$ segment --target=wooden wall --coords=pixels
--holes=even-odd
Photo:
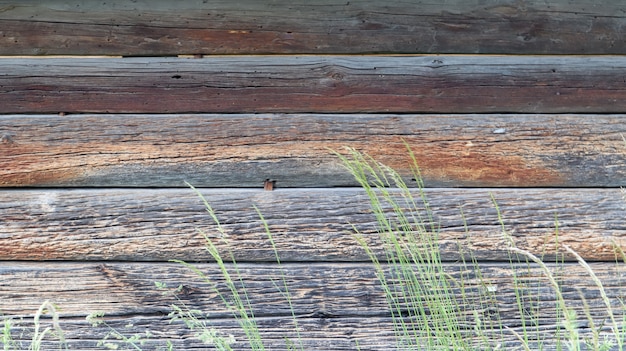
[[[351,237],[352,223],[374,241],[375,227],[365,196],[329,150],[353,146],[409,175],[404,140],[412,147],[421,166],[436,219],[441,225],[441,248],[451,274],[458,274],[458,242],[464,243],[478,259],[486,277],[502,286],[498,299],[509,328],[520,330],[510,307],[515,298],[506,277],[511,272],[492,193],[518,246],[540,255],[555,238],[555,214],[559,222],[559,240],[578,251],[607,283],[607,292],[613,301],[623,297],[623,272],[615,269],[613,243],[626,247],[625,203],[617,187],[625,184],[626,86],[626,6],[620,1],[563,0],[545,1],[482,0],[422,1],[325,0],[223,1],[0,1],[0,233],[0,315],[30,317],[46,298],[58,304],[70,350],[92,350],[107,330],[90,327],[83,319],[88,312],[105,311],[111,324],[131,334],[151,329],[154,345],[170,338],[178,350],[204,349],[183,325],[168,323],[169,304],[177,302],[155,290],[154,281],[183,286],[182,302],[207,312],[207,321],[242,341],[242,333],[209,287],[171,259],[197,261],[217,282],[222,279],[206,253],[198,227],[218,237],[201,202],[183,181],[201,188],[225,226],[267,340],[273,350],[285,349],[284,336],[293,336],[285,300],[267,281],[279,273],[253,204],[260,208],[275,236],[307,350],[355,350],[386,350],[394,348],[391,318],[367,257]],[[568,262],[562,274],[572,287],[564,295],[579,309],[582,292],[593,313],[601,318],[602,302],[587,274],[574,262]],[[556,327],[552,310],[545,308],[542,327],[549,336]],[[275,191],[263,191],[265,179],[275,180]],[[540,281],[541,271],[528,271],[529,281]],[[461,207],[470,232],[464,231]]]

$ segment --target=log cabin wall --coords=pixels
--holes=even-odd
[[[371,237],[377,235],[366,197],[330,150],[352,146],[409,175],[404,140],[414,149],[440,230],[443,257],[452,272],[459,262],[457,243],[471,236],[470,248],[488,277],[496,281],[510,273],[506,245],[491,196],[498,202],[506,228],[520,247],[539,255],[555,235],[555,214],[559,221],[558,240],[577,250],[606,282],[610,299],[620,299],[621,270],[615,270],[614,242],[626,248],[625,203],[618,188],[625,184],[626,84],[626,6],[622,1],[560,0],[550,1],[527,0],[375,1],[370,0],[178,1],[0,1],[0,315],[29,318],[46,299],[57,304],[70,350],[93,350],[107,330],[90,327],[83,318],[90,312],[105,311],[110,324],[130,334],[151,330],[154,345],[170,339],[178,351],[204,348],[182,324],[168,324],[172,296],[164,296],[153,285],[158,281],[173,287],[183,284],[182,301],[208,313],[207,322],[242,341],[242,332],[208,286],[171,258],[199,262],[208,275],[221,282],[217,267],[210,260],[198,228],[218,237],[200,199],[183,182],[199,187],[221,219],[247,284],[263,333],[272,350],[283,350],[292,312],[267,278],[279,272],[254,206],[258,206],[273,232],[307,350],[356,350],[386,350],[395,348],[390,314],[368,258],[351,236],[352,224]],[[566,279],[581,289],[564,294],[576,306],[580,290],[594,313],[603,303],[583,269],[571,260],[565,264]],[[556,328],[549,310],[545,310],[545,331]],[[503,288],[502,302],[515,300],[512,292]],[[275,191],[263,190],[265,179],[275,181]],[[469,231],[463,230],[462,208]]]

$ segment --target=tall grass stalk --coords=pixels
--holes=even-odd
[[[388,303],[399,350],[504,350],[512,346],[510,336],[519,341],[518,347],[524,350],[623,351],[625,314],[623,300],[621,304],[622,319],[617,318],[610,300],[600,280],[587,263],[570,248],[559,242],[559,223],[556,214],[554,220],[555,267],[564,267],[565,261],[558,249],[563,248],[577,259],[596,285],[611,323],[611,331],[617,345],[610,338],[600,339],[601,326],[595,325],[584,294],[581,298],[588,324],[594,330],[585,330],[593,336],[591,342],[581,333],[583,329],[574,309],[567,304],[555,268],[548,267],[544,262],[545,246],[541,258],[528,251],[517,248],[512,236],[507,232],[504,219],[494,196],[491,196],[508,250],[512,285],[521,330],[504,325],[498,307],[497,288],[491,289],[491,284],[483,278],[478,261],[470,254],[471,261],[467,262],[461,245],[459,243],[461,270],[454,278],[446,271],[439,247],[439,228],[428,202],[415,156],[407,145],[412,164],[413,177],[417,185],[412,191],[397,172],[372,158],[351,148],[347,148],[347,155],[335,153],[367,194],[378,225],[378,238],[382,245],[382,254],[353,226],[357,241],[372,261]],[[538,267],[555,295],[556,327],[554,335],[546,339],[546,325],[539,319],[545,302],[541,298],[549,297],[537,279],[529,286],[526,282]],[[496,315],[486,320],[480,311],[493,310]],[[476,282],[484,289],[470,289],[467,285]],[[616,244],[616,254],[621,253],[625,263],[626,256]],[[468,230],[461,206],[461,213],[467,234]],[[467,276],[465,270],[474,270]]]
[[[614,335],[619,336],[624,335],[623,325],[621,329],[619,323],[618,325],[613,309],[613,307],[608,297],[605,289],[603,284],[589,265],[577,252],[572,250],[569,246],[563,245],[567,252],[574,256],[580,265],[582,266],[592,279],[599,291],[603,302],[605,305],[609,318],[611,322],[611,327]],[[623,350],[624,346],[624,342],[620,336],[616,338],[617,345],[619,350]]]
[[[347,157],[337,153],[345,166],[368,195],[373,212],[377,220],[380,239],[384,249],[384,261],[381,262],[364,237],[357,232],[356,240],[364,249],[374,264],[377,276],[381,283],[389,305],[399,348],[403,350],[421,349],[436,350],[472,350],[472,343],[462,334],[467,322],[466,313],[455,298],[455,282],[445,270],[439,250],[438,225],[434,220],[423,186],[421,174],[413,153],[408,149],[412,162],[413,179],[417,182],[418,195],[417,199],[402,177],[392,169],[374,160],[369,156],[349,148]]]
[[[496,216],[501,229],[500,233],[506,242],[507,248],[508,261],[511,267],[511,277],[517,310],[522,331],[521,335],[510,328],[505,328],[519,340],[525,349],[530,348],[531,343],[535,349],[542,350],[544,341],[540,336],[541,334],[539,316],[540,297],[539,286],[534,294],[525,287],[522,281],[519,270],[526,269],[526,276],[531,276],[531,263],[529,257],[510,249],[516,248],[516,244],[513,237],[506,228],[504,217],[496,199],[493,193],[490,193],[490,198],[496,212]],[[561,350],[560,343],[560,324],[557,322],[557,329],[554,336],[557,350]],[[555,215],[555,237],[558,243],[558,222]],[[555,319],[559,321],[561,312],[557,309]]]
[[[64,333],[60,325],[58,309],[54,304],[47,300],[40,305],[33,318],[33,327],[31,340],[26,349],[30,351],[39,351],[44,349],[43,346],[46,340],[53,340],[58,343],[59,350],[67,349]],[[13,339],[12,333],[17,329],[24,329],[17,326],[17,324],[8,317],[3,322],[2,332],[0,336],[0,342],[4,350],[25,349],[22,345]],[[41,318],[45,316],[50,317],[51,321],[49,326],[45,326]],[[26,333],[25,329],[22,333]]]
[[[526,250],[522,250],[516,247],[510,247],[509,250],[513,252],[527,257],[541,268],[543,272],[552,286],[556,294],[557,311],[563,312],[565,319],[564,326],[568,334],[569,339],[569,350],[574,351],[580,351],[580,337],[578,332],[576,315],[575,311],[567,306],[561,291],[561,287],[554,276],[552,272],[541,259]]]
[[[262,351],[266,349],[264,344],[255,318],[253,309],[240,271],[233,253],[229,251],[228,255],[233,267],[235,277],[233,277],[217,247],[204,231],[198,229],[205,240],[206,249],[217,265],[228,289],[233,302],[230,302],[226,295],[222,293],[212,279],[208,276],[199,268],[181,260],[171,260],[188,268],[204,281],[211,285],[212,289],[230,311],[243,330],[249,342],[252,349]],[[212,207],[203,195],[194,187],[191,184],[187,183],[199,196],[202,200],[205,206],[207,212],[213,221],[220,236],[220,240],[227,242],[227,235],[216,214]],[[228,343],[223,343],[229,351],[230,347]],[[237,287],[237,282],[241,287],[241,289]]]
[[[200,269],[193,265],[180,260],[171,260],[177,262],[192,270],[201,279],[210,284],[213,290],[232,314],[244,332],[252,350],[265,351],[266,347],[263,341],[261,332],[254,314],[254,310],[241,273],[233,252],[228,250],[227,257],[230,263],[230,270],[213,240],[204,232],[204,231],[199,230],[205,240],[206,248],[212,258],[216,263],[224,280],[229,292],[228,296],[221,292],[213,280]],[[288,288],[285,272],[282,268],[277,248],[267,222],[259,210],[255,207],[263,226],[266,235],[272,247],[276,262],[281,274],[280,283],[272,278],[273,285],[285,299],[290,309],[297,340],[296,342],[286,338],[285,342],[289,350],[304,350],[295,311]],[[228,236],[224,228],[221,224],[216,213],[205,197],[195,188],[191,184],[187,183],[203,201],[206,210],[213,221],[219,234],[219,240],[228,245]],[[213,345],[225,350],[233,350],[229,347],[231,343],[224,340],[215,339]]]

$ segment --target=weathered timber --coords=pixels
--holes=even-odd
[[[41,301],[50,300],[57,304],[61,318],[75,324],[68,331],[68,336],[76,342],[88,342],[102,333],[102,329],[89,331],[86,323],[75,320],[93,311],[102,311],[116,319],[124,319],[124,324],[113,324],[130,333],[156,329],[156,339],[188,337],[190,333],[182,324],[164,325],[172,303],[203,311],[208,323],[227,335],[233,333],[241,340],[241,333],[212,286],[226,294],[228,290],[217,266],[208,264],[197,265],[212,282],[204,282],[187,268],[173,263],[150,264],[132,263],[32,263],[5,262],[0,268],[4,296],[0,301],[0,311],[9,316],[26,317],[35,311]],[[269,282],[272,278],[279,282],[283,276],[291,296],[294,314],[301,322],[301,336],[317,348],[336,343],[347,343],[364,337],[372,342],[375,336],[390,343],[391,324],[384,294],[375,277],[372,264],[308,264],[283,264],[281,270],[274,264],[239,264],[239,269],[261,330],[268,332],[268,342],[277,342],[287,335],[292,336],[291,313],[284,294]],[[459,318],[470,334],[478,317],[483,322],[496,321],[516,330],[521,326],[512,274],[516,272],[517,289],[523,297],[526,318],[536,317],[539,329],[547,333],[556,329],[554,293],[541,270],[535,266],[483,263],[478,266],[481,272],[480,278],[474,269],[457,264],[444,264],[448,278],[464,284],[465,290],[453,289],[461,308]],[[607,319],[606,308],[598,290],[586,271],[578,264],[553,265],[549,268],[563,285],[561,290],[568,306],[578,313],[581,329],[590,324],[582,310],[587,309],[596,324]],[[626,277],[623,267],[612,263],[591,263],[591,267],[603,283],[606,295],[613,305],[614,313],[621,315],[623,308],[619,301],[623,298],[622,280]],[[178,298],[155,289],[154,280],[170,286],[170,292],[181,286]],[[586,300],[586,307],[580,302]]]
[[[566,113],[623,113],[626,109],[626,56],[571,57],[567,56],[405,56],[221,56],[202,59],[168,58],[114,58],[0,59],[0,113],[40,113],[109,112],[113,113],[262,112],[313,112],[336,113],[363,112],[419,112],[456,113],[485,112]]]
[[[626,9],[620,1],[562,0],[540,1],[489,0],[421,1],[417,3],[394,0],[382,2],[374,0],[332,1],[280,0],[269,3],[251,0],[239,1],[132,1],[47,1],[24,0],[17,2],[2,1],[0,12],[0,55],[131,55],[152,56],[186,54],[333,53],[428,53],[621,54],[626,51],[623,28],[626,23]]]
[[[316,317],[298,316],[298,323],[301,339],[296,335],[294,324],[286,318],[256,318],[265,347],[270,350],[286,351],[295,349],[288,346],[287,337],[298,347],[302,345],[305,350],[340,350],[353,351],[357,349],[363,351],[406,350],[406,347],[399,347],[393,331],[393,321],[388,317],[369,316],[365,318],[353,317],[321,316]],[[168,318],[161,316],[125,316],[104,318],[108,325],[127,337],[138,335],[143,339],[141,346],[143,350],[166,350],[166,342],[171,342],[174,350],[180,351],[193,350],[207,350],[211,347],[197,339],[196,335],[180,322],[170,323]],[[92,327],[81,318],[67,318],[61,317],[59,324],[64,331],[66,345],[70,350],[99,351],[105,349],[97,343],[112,331],[106,326]],[[469,330],[463,330],[467,340],[471,340],[475,346],[474,350],[486,350],[497,347],[506,350],[524,350],[517,336],[524,334],[524,329],[519,326],[486,333],[486,338],[476,336]],[[547,351],[562,350],[565,330],[561,324],[542,325],[540,330],[533,329],[530,333],[531,339],[528,345],[531,350],[541,349]],[[228,339],[232,336],[235,342],[231,345],[234,350],[251,350],[244,333],[236,322],[230,318],[222,320],[202,320],[220,336]],[[28,346],[32,338],[33,324],[23,319],[14,329],[14,340]],[[582,340],[592,340],[592,331],[583,324],[577,330]],[[44,343],[42,349],[49,350],[59,350],[59,342],[54,342],[50,336]],[[110,344],[117,344],[122,350],[129,346],[110,336],[107,340]],[[606,325],[599,330],[610,339],[611,330]],[[42,323],[43,327],[53,326],[44,319]],[[560,341],[560,348],[556,345]]]
[[[298,348],[301,342],[305,350],[355,350],[357,341],[360,350],[394,350],[396,345],[393,337],[392,322],[388,317],[371,317],[365,318],[347,317],[320,316],[316,317],[298,316],[301,340],[299,340],[293,324],[285,318],[256,318],[265,345],[268,350],[285,351],[294,349],[288,347],[286,338],[290,338]],[[121,318],[111,317],[105,319],[108,325],[128,337],[135,335],[142,336],[142,350],[166,350],[165,345],[169,340],[176,351],[196,350],[212,350],[213,348],[197,339],[192,331],[180,322],[170,323],[168,318],[161,316],[125,316]],[[106,337],[112,331],[106,327],[93,327],[80,318],[61,318],[59,324],[63,329],[67,347],[71,350],[94,351],[103,351],[104,347],[98,345],[98,341]],[[234,337],[233,350],[251,350],[245,335],[234,320],[230,319],[204,321],[207,326],[217,331],[217,335],[226,338]],[[32,335],[33,325],[26,320],[19,322],[20,328],[14,327],[14,339],[24,345],[29,345]],[[59,343],[49,338],[43,342],[45,350],[59,350]],[[127,349],[123,343],[109,336],[108,343],[120,345],[120,349]],[[41,324],[46,327],[50,325],[45,321]],[[150,336],[146,337],[146,331],[150,331]]]
[[[276,187],[330,187],[358,185],[331,150],[344,153],[346,145],[365,152],[395,169],[408,179],[412,177],[410,157],[403,141],[407,142],[414,152],[427,187],[497,187],[514,186],[601,187],[626,185],[626,146],[622,137],[626,132],[626,115],[387,115],[238,114],[234,115],[40,115],[33,116],[15,115],[0,116],[0,186],[9,187],[31,186],[145,187],[149,186],[180,187],[187,181],[199,187],[262,187],[266,178],[275,181]]]
[[[365,193],[359,189],[302,189],[265,191],[260,190],[201,190],[215,211],[227,236],[228,244],[221,241],[215,225],[204,209],[201,199],[190,189],[17,190],[0,192],[0,240],[2,244],[0,260],[102,260],[157,261],[180,259],[191,261],[210,261],[200,229],[219,247],[224,256],[230,250],[239,262],[275,261],[275,256],[258,215],[252,206],[257,206],[268,223],[282,261],[286,262],[305,261],[332,262],[342,261],[367,262],[369,258],[353,237],[353,224],[381,256],[375,219]],[[426,193],[438,232],[442,259],[449,261],[459,260],[461,252],[481,260],[509,260],[507,237],[503,233],[491,195],[500,208],[505,229],[517,246],[539,255],[554,256],[557,237],[555,217],[558,221],[558,242],[570,246],[588,260],[615,261],[615,244],[626,249],[626,234],[624,222],[624,202],[618,189],[428,189]]]

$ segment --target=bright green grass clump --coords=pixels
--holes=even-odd
[[[470,255],[468,258],[459,242],[460,260],[451,267],[442,261],[438,237],[439,228],[429,204],[415,156],[407,145],[412,164],[412,178],[417,184],[411,188],[400,174],[369,156],[348,147],[348,156],[335,153],[369,196],[372,210],[377,220],[379,237],[383,251],[383,256],[357,231],[356,239],[368,254],[374,265],[377,276],[385,293],[394,324],[398,350],[574,350],[624,350],[626,316],[623,300],[615,307],[608,298],[602,283],[587,263],[575,252],[568,247],[558,243],[558,221],[555,216],[556,251],[563,250],[575,257],[597,287],[606,308],[606,317],[610,333],[606,333],[606,326],[595,325],[588,306],[581,295],[585,315],[582,321],[562,294],[563,285],[554,269],[549,268],[541,258],[516,247],[512,238],[507,232],[496,201],[492,198],[502,229],[502,234],[508,243],[510,272],[518,314],[517,329],[511,328],[501,320],[496,286],[483,278],[479,263]],[[546,336],[546,328],[539,319],[541,299],[549,298],[544,286],[550,287],[553,293],[556,326],[552,335]],[[532,269],[542,271],[545,279],[535,282],[534,290],[524,278]],[[557,253],[555,267],[560,267],[563,263]],[[587,325],[584,336],[581,332],[583,323]],[[616,251],[624,258],[623,251],[616,246]]]
[[[445,270],[441,259],[438,240],[438,227],[434,220],[421,182],[422,178],[417,166],[413,167],[413,177],[418,183],[417,197],[398,173],[388,167],[350,148],[350,156],[346,157],[338,154],[345,165],[369,196],[372,209],[379,226],[379,233],[385,256],[382,262],[363,236],[357,234],[356,239],[367,252],[373,263],[378,278],[382,284],[393,319],[398,348],[402,350],[474,350],[472,342],[463,335],[468,316],[460,301],[455,300],[455,290],[461,289]]]

